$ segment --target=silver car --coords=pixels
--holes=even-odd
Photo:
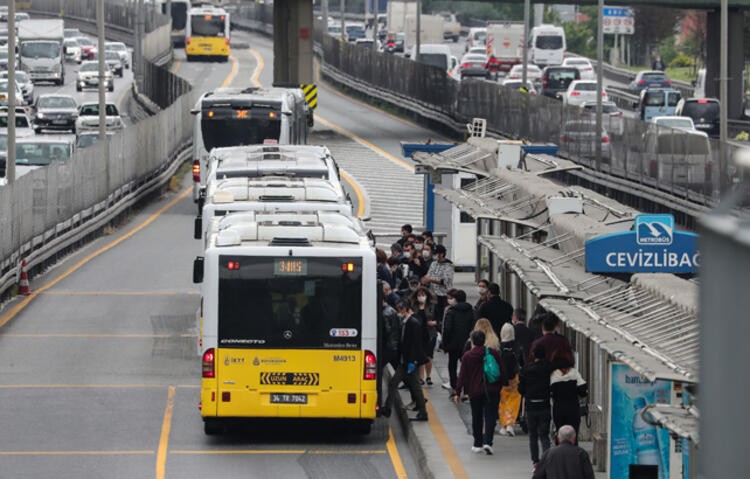
[[[76,84],[76,90],[80,92],[85,88],[98,88],[99,82],[99,66],[97,61],[86,61],[82,63],[78,73]],[[108,67],[105,70],[105,76],[104,80],[106,89],[111,92],[114,91],[114,83],[111,72]]]
[[[130,69],[130,55],[126,45],[121,42],[105,42],[105,51],[113,51],[117,53],[120,57],[120,59],[125,69]]]

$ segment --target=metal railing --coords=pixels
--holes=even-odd
[[[18,177],[13,184],[0,187],[0,294],[5,295],[15,281],[21,259],[27,259],[29,269],[33,269],[97,231],[141,198],[165,184],[184,158],[182,154],[190,143],[194,118],[189,112],[197,98],[188,83],[147,59],[144,72],[144,91],[163,109],[156,114],[128,127],[104,142],[76,151],[68,161],[55,163],[38,168]],[[65,0],[65,14],[88,15],[74,18],[74,22],[90,27],[94,24],[95,0]],[[152,55],[159,55],[163,44],[170,41],[169,28],[160,20],[151,24],[143,43],[153,45]],[[126,29],[135,16],[121,5],[108,5],[107,20]],[[49,15],[58,14],[59,1],[35,0],[33,7],[38,12]]]

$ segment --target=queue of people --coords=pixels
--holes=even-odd
[[[433,386],[432,363],[436,349],[448,355],[448,381],[442,384],[456,403],[469,402],[472,414],[473,452],[490,455],[494,453],[493,438],[495,434],[515,437],[517,425],[528,432],[531,461],[537,477],[544,477],[555,468],[554,462],[571,457],[584,457],[578,447],[551,454],[551,424],[564,443],[576,447],[580,424],[580,400],[587,395],[587,385],[575,367],[575,357],[571,343],[559,333],[559,319],[551,313],[539,312],[527,323],[526,310],[515,308],[502,298],[499,284],[481,280],[477,284],[479,299],[473,306],[468,303],[466,291],[453,288],[454,268],[443,245],[434,243],[430,232],[415,234],[410,225],[403,225],[401,238],[390,246],[390,256],[384,250],[377,250],[378,278],[382,287],[384,354],[380,365],[390,363],[395,371],[381,415],[390,415],[396,389],[403,383],[402,388],[409,389],[412,401],[406,408],[418,412],[411,420],[427,421],[426,401],[421,387]]]

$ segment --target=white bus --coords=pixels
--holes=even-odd
[[[191,111],[195,116],[193,139],[193,165],[194,179],[207,166],[208,154],[213,148],[271,143],[282,145],[297,145],[306,144],[312,120],[312,110],[308,109],[302,89],[293,88],[273,88],[268,90],[256,88],[239,89],[235,88],[222,88],[203,94]],[[196,188],[193,200],[198,201]]]
[[[202,283],[202,298],[199,316],[199,346],[202,353],[202,372],[200,408],[206,434],[221,433],[225,422],[253,418],[343,420],[351,423],[358,432],[368,433],[376,415],[377,395],[377,293],[376,262],[372,242],[358,230],[345,224],[315,221],[308,218],[290,222],[287,217],[246,222],[242,212],[222,218],[210,235],[204,255],[195,259],[193,274],[195,283]]]
[[[249,211],[263,213],[279,211],[290,212],[332,211],[352,217],[352,204],[342,193],[341,189],[327,180],[316,178],[295,178],[270,176],[258,178],[235,178],[215,181],[207,186],[202,211],[195,220],[194,239],[207,239],[207,230],[214,217],[221,217],[234,212]]]
[[[534,27],[530,34],[529,46],[530,60],[541,67],[562,64],[566,47],[565,33],[563,28],[557,26],[544,24]]]
[[[207,184],[218,179],[246,177],[279,176],[302,178],[318,178],[328,180],[343,192],[340,180],[339,168],[327,147],[307,145],[286,146],[270,145],[256,145],[254,146],[218,148],[213,150],[198,173],[194,169],[194,183],[196,187],[196,196],[199,207]]]

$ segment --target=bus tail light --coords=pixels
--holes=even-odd
[[[366,349],[364,360],[364,374],[363,378],[366,380],[375,380],[377,375],[377,362],[376,357],[374,353]]]
[[[215,378],[215,352],[214,348],[210,348],[203,353],[202,360],[202,378]]]
[[[228,48],[230,45],[230,40],[231,39],[227,38],[225,40],[225,44]]]
[[[193,180],[196,183],[200,183],[200,161],[201,160],[195,159],[192,166]]]
[[[186,37],[186,41],[185,39],[186,45],[189,45],[191,41],[191,38],[190,37]]]

